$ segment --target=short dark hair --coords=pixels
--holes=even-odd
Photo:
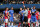
[[[7,6],[5,9],[8,8]]]
[[[21,6],[20,8],[22,8]]]
[[[34,5],[33,7],[35,7]]]
[[[5,11],[6,9],[7,8],[9,7],[5,7]]]
[[[12,6],[11,8],[13,8]]]

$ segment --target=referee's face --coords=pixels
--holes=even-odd
[[[29,8],[26,9],[29,10]]]
[[[22,8],[19,9],[22,10]]]

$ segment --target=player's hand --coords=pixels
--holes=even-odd
[[[23,17],[23,12],[22,15]]]

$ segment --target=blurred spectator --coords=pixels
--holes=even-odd
[[[13,1],[11,2],[14,4],[17,2]]]
[[[29,1],[31,2],[32,5],[33,3],[33,1]]]
[[[3,0],[3,3],[6,4],[7,4],[7,0]]]
[[[8,4],[6,3],[13,4],[11,3],[16,4],[39,4],[40,2],[40,0],[0,0],[1,3]]]
[[[37,4],[40,4],[38,1]]]

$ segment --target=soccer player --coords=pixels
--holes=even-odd
[[[28,12],[26,8],[25,9],[24,13],[23,11],[24,16],[23,27],[25,27],[25,23],[26,25],[26,27],[28,26],[28,17],[27,19]]]
[[[39,13],[36,9],[36,17],[38,21],[38,17]]]
[[[21,16],[23,16],[22,19],[23,22],[24,18],[24,14]],[[22,11],[23,14],[24,10],[24,8]]]
[[[36,26],[38,26],[38,17],[39,13],[36,9],[36,20],[37,18]]]
[[[22,9],[21,7],[19,12],[20,18],[21,23],[22,21]]]
[[[5,17],[4,14],[5,16],[5,11],[3,11],[3,20],[5,24]]]
[[[32,10],[31,8],[31,14],[32,12],[31,17],[31,22],[33,25],[33,27],[35,27],[35,23],[37,22],[36,15],[35,16],[36,10],[34,5]]]
[[[8,13],[8,8],[6,8],[6,10],[4,12],[5,16],[4,14],[5,18],[4,16],[5,20],[5,27],[7,27],[8,20],[8,16],[9,12]]]
[[[38,19],[39,27],[40,27],[40,13]]]
[[[21,7],[19,13],[20,19],[20,21],[19,26],[21,22],[22,24],[22,8]]]
[[[10,15],[9,16],[10,16],[9,22],[10,21],[10,23],[9,23],[10,26],[10,23],[11,23],[11,26],[13,26],[13,20],[15,19],[13,18],[14,17],[14,10],[13,10],[13,7],[11,7],[11,10],[9,10],[9,13]],[[12,23],[11,23],[12,22]]]
[[[30,27],[30,23],[31,15],[31,10],[30,12],[29,7],[27,8],[28,12],[28,23],[29,27]]]

